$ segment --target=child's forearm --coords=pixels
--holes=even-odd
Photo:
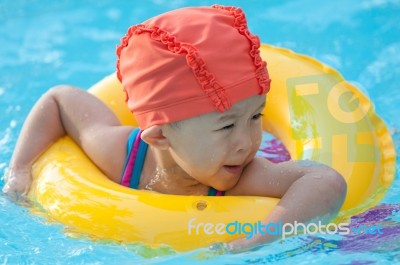
[[[40,154],[44,151],[56,140],[65,134],[57,101],[54,95],[54,90],[50,90],[38,100],[27,117],[20,134],[9,165],[9,169],[5,176],[5,184],[2,191],[13,200],[17,201],[25,196],[29,191],[32,180],[31,174],[32,164]]]
[[[344,200],[346,193],[346,183],[342,177],[332,170],[327,172],[313,172],[306,174],[293,183],[277,205],[263,222],[265,224],[273,223],[278,225],[279,223],[284,224],[292,224],[296,221],[299,223],[306,223],[312,220],[320,220],[324,221],[336,215],[340,208]],[[281,235],[274,235],[266,233],[267,234],[256,234],[250,240],[242,239],[231,242],[228,246],[232,251],[242,251],[254,247],[259,244],[272,241],[281,237]]]

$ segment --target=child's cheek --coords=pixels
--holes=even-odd
[[[262,130],[257,130],[256,132],[255,130],[253,137],[253,141],[257,148],[260,146],[262,139]]]

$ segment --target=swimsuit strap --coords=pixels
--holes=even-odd
[[[225,195],[225,191],[223,191],[217,190],[212,187],[210,187],[208,192],[208,196],[223,196]]]
[[[138,129],[133,130],[129,137],[128,141],[127,150],[128,153],[124,168],[124,170],[121,181],[122,185],[136,189],[138,189],[140,178],[144,163],[147,151],[148,144],[141,140],[140,136],[142,132]]]
[[[135,189],[138,189],[140,179],[148,147],[148,144],[141,140],[141,135],[142,131],[138,128],[132,131],[128,139],[127,150],[127,158],[125,162],[124,171],[122,175],[121,181],[121,185]],[[224,196],[225,192],[217,190],[211,187],[209,189],[208,196]]]

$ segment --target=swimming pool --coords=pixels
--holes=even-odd
[[[54,84],[67,83],[86,88],[115,69],[115,46],[130,24],[141,22],[149,17],[174,8],[190,5],[210,5],[216,1],[150,1],[135,4],[130,1],[89,1],[85,3],[70,1],[47,2],[46,1],[0,1],[0,103],[0,174],[4,173],[23,121],[32,105],[44,91]],[[120,245],[108,242],[94,242],[83,238],[75,239],[66,235],[62,226],[32,215],[25,208],[16,206],[0,196],[0,221],[2,225],[0,232],[0,263],[12,264],[153,264],[157,263],[174,264],[262,264],[274,262],[281,264],[391,264],[400,263],[400,182],[397,178],[384,199],[378,206],[364,214],[354,218],[355,223],[381,224],[384,228],[384,236],[351,236],[325,235],[301,236],[272,244],[250,253],[216,256],[204,250],[175,254],[166,248],[154,252],[141,245]],[[310,55],[338,69],[346,79],[354,82],[373,99],[377,112],[387,123],[393,134],[397,152],[400,153],[400,121],[397,116],[399,111],[400,55],[400,25],[398,21],[400,1],[339,1],[321,4],[315,0],[299,1],[217,1],[221,4],[241,6],[247,12],[250,28],[260,36],[263,42],[292,49],[299,53]]]

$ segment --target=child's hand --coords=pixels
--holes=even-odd
[[[208,249],[217,254],[235,254],[243,252],[250,250],[256,249],[257,245],[248,244],[248,243],[243,241],[241,239],[228,243],[217,243],[210,246]]]
[[[261,247],[263,243],[266,243],[272,241],[271,237],[267,235],[255,235],[250,239],[242,238],[226,243],[226,249],[231,253],[237,253],[246,251],[250,250],[254,250],[257,248]]]
[[[273,240],[273,238],[268,236],[255,235],[250,239],[243,238],[232,241],[228,243],[220,243],[214,244],[209,247],[210,250],[215,252],[219,254],[221,254],[232,253],[230,254],[238,253],[250,250],[254,250],[263,246],[263,243],[265,243],[269,242]]]
[[[31,171],[31,167],[26,168],[10,168],[6,173],[4,177],[5,183],[3,188],[3,192],[13,201],[18,202],[22,200],[26,200],[26,197],[30,188],[32,181]]]

